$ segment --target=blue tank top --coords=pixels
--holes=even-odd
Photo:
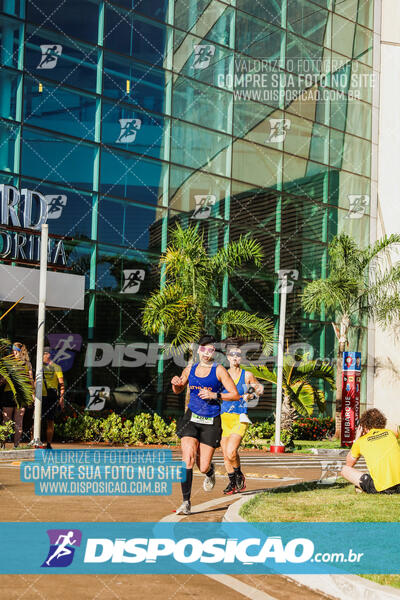
[[[188,381],[190,392],[190,398],[188,408],[194,413],[200,416],[213,417],[220,415],[220,402],[217,400],[205,400],[199,397],[198,393],[202,387],[214,392],[220,392],[222,387],[221,383],[216,376],[217,364],[213,362],[209,374],[205,377],[198,377],[195,373],[198,363],[197,363],[192,366],[188,377]]]
[[[246,414],[248,409],[247,404],[243,397],[247,390],[245,382],[245,377],[246,371],[242,369],[238,380],[234,382],[241,398],[237,401],[223,401],[221,405],[221,413]],[[227,393],[227,390],[224,389],[222,393]]]

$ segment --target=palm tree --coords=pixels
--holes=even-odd
[[[16,359],[10,350],[12,345],[10,341],[0,337],[0,384],[8,383],[12,392],[16,403],[18,407],[26,406],[32,402],[32,386],[26,370],[21,367],[21,363]],[[0,321],[18,304],[19,300],[0,317]]]
[[[252,336],[261,341],[265,354],[272,350],[273,334],[273,326],[271,320],[246,311],[221,309],[217,302],[225,277],[236,272],[244,263],[252,263],[259,268],[262,264],[262,251],[259,243],[247,236],[242,237],[236,242],[231,242],[211,256],[208,252],[198,225],[192,225],[185,229],[178,224],[171,234],[171,242],[159,261],[166,284],[148,298],[143,312],[142,329],[148,335],[163,332],[168,339],[172,349],[182,348],[189,349],[192,343],[206,330],[223,329],[226,335]]]
[[[329,246],[329,275],[327,279],[319,279],[307,284],[302,295],[302,304],[306,313],[313,313],[319,311],[324,307],[328,315],[332,316],[332,324],[338,343],[336,383],[336,436],[340,437],[341,425],[342,385],[342,367],[343,353],[348,345],[350,327],[358,327],[363,318],[370,317],[383,326],[389,325],[392,320],[400,318],[400,265],[392,266],[390,259],[390,250],[400,244],[400,234],[386,236],[363,249],[359,248],[355,240],[347,234],[343,233],[334,237]]]
[[[281,419],[281,429],[287,431],[288,441],[288,446],[292,445],[293,431],[293,424],[298,415],[305,416],[311,416],[316,405],[320,412],[325,412],[326,405],[324,392],[318,386],[320,381],[326,382],[331,389],[335,389],[334,371],[332,366],[319,360],[308,360],[308,353],[296,356],[286,353],[283,359],[282,383],[283,397]],[[267,366],[257,366],[252,365],[242,367],[252,373],[256,378],[277,385],[277,370],[270,371]]]

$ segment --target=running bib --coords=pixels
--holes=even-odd
[[[246,423],[250,424],[252,423],[247,414],[245,413],[241,413],[239,419],[240,423]]]
[[[213,417],[207,417],[198,415],[194,413],[192,413],[190,421],[193,422],[206,425],[212,425],[213,423]]]

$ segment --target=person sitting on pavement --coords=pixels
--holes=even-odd
[[[374,408],[366,411],[361,417],[355,440],[346,458],[346,465],[342,468],[341,475],[347,480],[355,485],[357,492],[360,488],[364,492],[371,494],[381,493],[388,494],[400,493],[400,449],[395,432],[386,428],[386,418],[379,410]],[[362,455],[364,456],[369,473],[363,473],[353,467]]]

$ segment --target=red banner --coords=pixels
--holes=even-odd
[[[342,446],[351,446],[355,438],[356,430],[358,426],[360,415],[360,391],[361,369],[361,354],[357,352],[345,352],[343,356],[342,393],[341,430],[341,442]]]

